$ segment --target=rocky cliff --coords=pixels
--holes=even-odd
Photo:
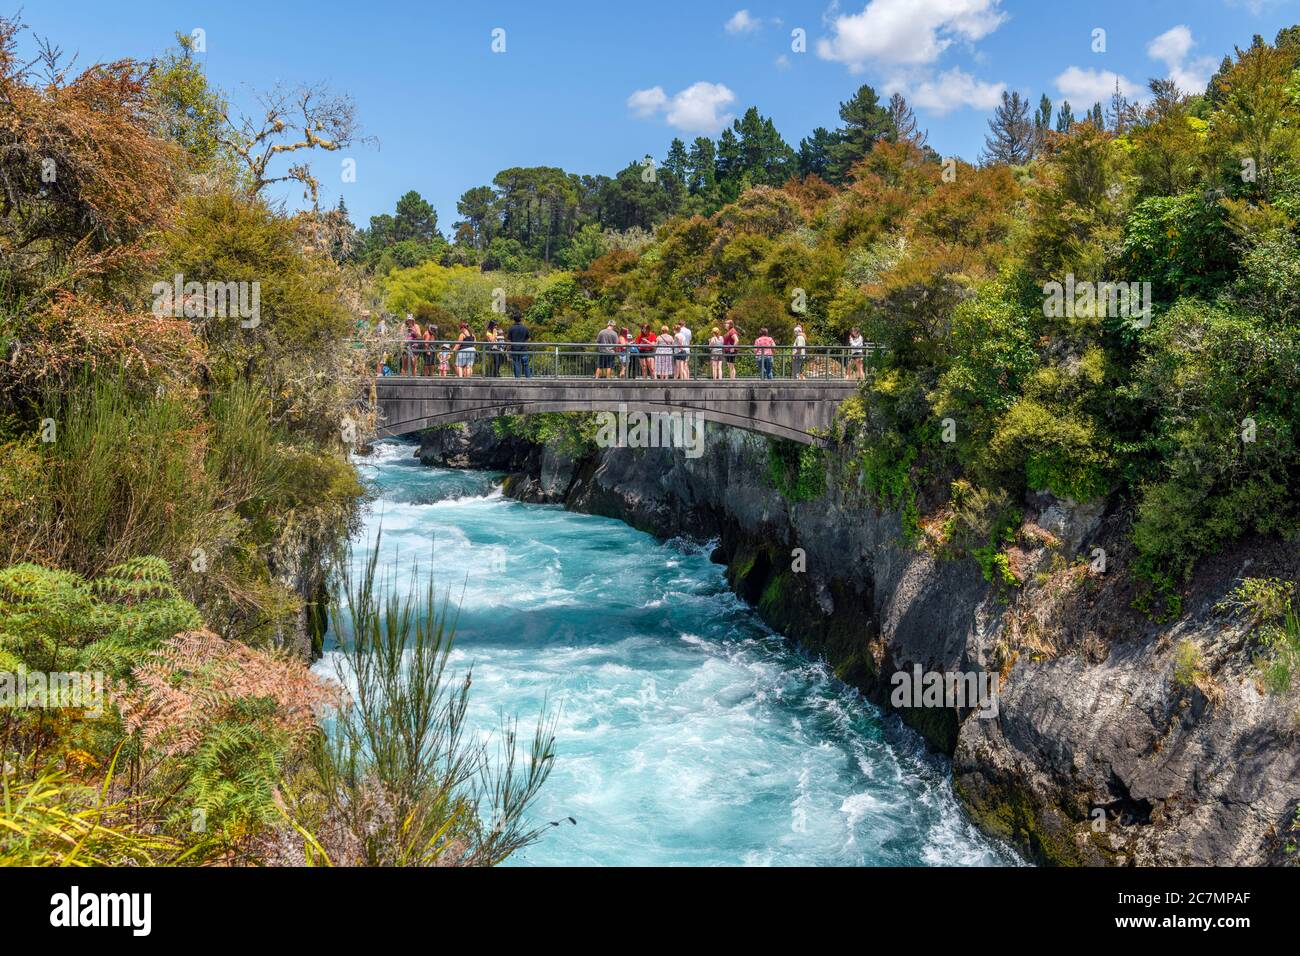
[[[1295,696],[1266,693],[1252,659],[1245,622],[1216,609],[1242,576],[1300,579],[1300,550],[1292,543],[1250,541],[1203,564],[1184,596],[1183,615],[1161,624],[1133,609],[1135,590],[1125,568],[1123,520],[1102,510],[1032,495],[1026,502],[1013,565],[1020,584],[990,583],[976,560],[906,540],[899,512],[872,507],[829,452],[825,491],[813,500],[791,504],[769,480],[766,438],[721,428],[711,430],[704,455],[692,461],[674,449],[606,449],[580,455],[498,439],[489,424],[427,433],[418,454],[426,463],[511,470],[507,492],[525,500],[559,502],[573,510],[615,517],[656,535],[715,539],[731,585],[768,621],[882,706],[890,708],[894,674],[913,671],[999,675],[996,716],[959,706],[902,707],[899,714],[952,759],[955,789],[978,824],[1043,863],[1260,865],[1293,862],[1300,780],[1300,734]],[[1097,547],[1108,555],[1104,570],[1096,562]]]

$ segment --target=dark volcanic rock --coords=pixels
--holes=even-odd
[[[540,467],[542,450],[523,439],[498,436],[490,421],[479,421],[426,430],[420,433],[417,455],[422,464],[446,467],[498,471],[526,471]]]

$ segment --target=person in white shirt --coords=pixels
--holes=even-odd
[[[792,353],[792,375],[799,379],[805,379],[804,368],[806,353],[806,338],[802,325],[796,325],[794,329],[794,339]]]
[[[863,363],[863,352],[864,340],[859,328],[853,327],[850,332],[848,343],[850,348],[848,368],[846,374],[846,378],[854,378],[861,380],[865,378]]]
[[[692,334],[689,328],[679,321],[675,337],[675,378],[684,380],[690,378],[689,363]]]

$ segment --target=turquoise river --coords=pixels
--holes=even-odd
[[[431,568],[461,607],[453,663],[473,669],[472,720],[485,730],[499,727],[501,714],[518,714],[522,730],[532,727],[545,700],[559,709],[556,766],[535,809],[538,820],[573,819],[509,861],[515,865],[987,865],[1017,862],[1009,852],[976,832],[953,797],[946,762],[925,750],[918,737],[772,632],[727,587],[721,567],[708,561],[709,546],[681,541],[661,542],[618,521],[504,498],[493,474],[423,467],[409,444],[388,441],[357,462],[377,495],[357,543],[358,560],[382,526],[380,566]]]

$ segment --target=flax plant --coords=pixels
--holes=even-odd
[[[545,706],[527,747],[521,746],[516,720],[504,721],[493,757],[491,739],[472,730],[466,721],[472,681],[470,669],[459,676],[448,669],[456,629],[447,598],[438,599],[432,578],[414,571],[404,594],[377,573],[378,540],[359,580],[344,570],[340,598],[331,609],[331,624],[340,641],[335,664],[339,678],[351,697],[322,737],[314,760],[325,810],[314,834],[303,834],[308,861],[339,864],[401,866],[494,865],[538,839],[545,828],[530,825],[528,811],[553,767],[555,718]]]

